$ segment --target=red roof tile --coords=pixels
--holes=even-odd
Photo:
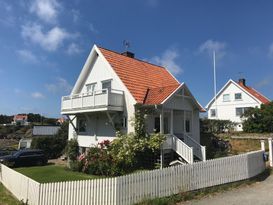
[[[260,93],[251,87],[245,85],[241,82],[237,82],[238,85],[247,91],[247,92],[255,97],[264,104],[266,104],[270,103],[270,100]]]
[[[134,58],[128,57],[118,53],[100,47],[99,49],[109,63],[130,92],[138,103],[160,104],[163,100],[167,97],[179,86],[179,82],[163,67],[151,64]]]
[[[170,85],[172,86],[160,87],[156,88],[148,89],[144,102],[144,104],[160,104],[162,102],[172,93],[180,86],[178,85]]]

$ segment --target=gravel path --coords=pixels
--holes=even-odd
[[[232,190],[210,196],[197,200],[195,200],[179,203],[179,205],[273,205],[273,175],[270,175],[267,179],[261,182],[256,182],[256,183],[246,187],[242,187],[237,189]]]

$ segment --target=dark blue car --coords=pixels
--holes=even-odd
[[[47,159],[43,151],[41,150],[36,150],[31,149],[27,150],[20,150],[10,155],[0,157],[0,163],[2,163],[8,166],[13,167],[28,166],[39,165],[39,166],[47,164]]]

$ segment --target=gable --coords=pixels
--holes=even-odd
[[[253,91],[254,89],[248,86],[243,86],[230,79],[222,88],[218,93],[217,92],[216,99],[217,105],[225,105],[234,103],[238,104],[242,104],[246,103],[251,104],[260,104],[264,102],[266,101],[261,101],[261,97],[260,99],[257,93],[256,94],[255,96]],[[223,104],[223,95],[229,94],[230,96],[230,102],[224,102]],[[206,108],[208,109],[215,104],[215,100],[214,98],[207,104]],[[235,100],[235,93],[242,93],[242,100]]]

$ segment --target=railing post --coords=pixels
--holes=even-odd
[[[193,147],[190,147],[190,164],[193,164],[194,160],[193,149]]]
[[[268,138],[269,152],[269,163],[270,167],[273,167],[273,158],[272,160],[273,155],[272,150],[273,152],[272,145],[272,138]]]
[[[261,140],[261,150],[265,151],[265,140]]]
[[[202,147],[202,159],[203,157],[202,161],[206,161],[206,146],[202,146],[201,149]]]

